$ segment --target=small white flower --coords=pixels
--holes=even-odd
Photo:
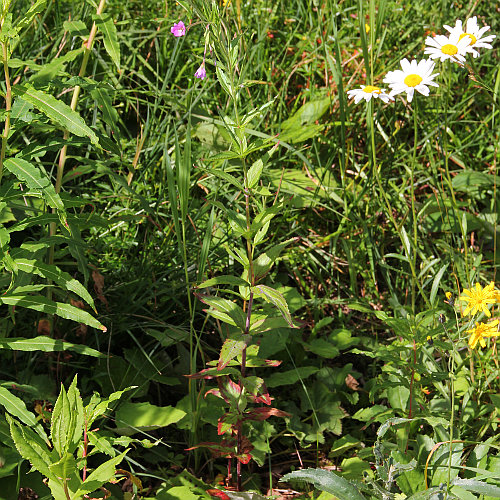
[[[471,42],[471,38],[467,36],[460,37],[459,33],[453,33],[448,37],[442,35],[438,35],[434,37],[427,37],[425,43],[429,46],[425,48],[424,53],[429,55],[431,59],[440,58],[441,62],[442,62],[448,59],[461,65],[465,60],[465,55],[467,52],[467,48]]]
[[[374,98],[379,98],[386,103],[390,100],[394,100],[391,96],[385,93],[385,89],[380,88],[375,86],[367,85],[369,86],[361,85],[361,89],[357,89],[351,90],[347,92],[349,98],[353,98],[356,105],[364,98],[367,102]]]
[[[408,102],[412,101],[415,90],[426,96],[430,95],[428,86],[433,86],[438,87],[439,85],[432,80],[440,73],[432,74],[435,64],[432,60],[422,60],[419,62],[413,59],[410,63],[406,58],[400,61],[402,70],[389,71],[383,81],[391,87],[390,97],[405,92],[407,93]]]
[[[471,43],[466,47],[466,52],[472,53],[475,58],[479,57],[479,52],[475,49],[482,48],[492,49],[492,45],[488,42],[492,42],[496,35],[483,36],[484,33],[491,28],[488,26],[484,26],[480,28],[477,22],[477,17],[475,16],[467,20],[465,28],[463,28],[461,19],[456,21],[455,27],[451,27],[446,25],[443,27],[452,35],[458,35],[460,41],[462,38],[467,37],[471,38]]]

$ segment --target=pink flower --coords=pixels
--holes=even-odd
[[[206,76],[206,72],[204,63],[202,63],[202,64],[195,73],[194,75],[195,77],[203,80]]]
[[[184,36],[186,32],[186,28],[183,22],[181,20],[179,23],[175,24],[171,27],[171,32],[175,37],[179,37]]]

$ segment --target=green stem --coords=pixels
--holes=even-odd
[[[413,227],[413,246],[414,246],[411,258],[412,262],[412,266],[416,271],[417,247],[417,221],[415,205],[414,174],[416,160],[418,141],[418,127],[417,116],[418,110],[417,101],[415,98],[414,103],[413,121],[414,123],[414,143],[410,175],[411,204]],[[416,296],[415,291],[417,278],[415,273],[412,273],[412,311],[415,316],[415,308]]]
[[[2,142],[0,156],[0,182],[3,175],[3,168],[5,157],[8,138],[10,130],[11,121],[10,120],[10,115],[12,103],[12,93],[9,70],[8,63],[9,54],[8,53],[8,43],[7,41],[1,44],[5,79],[6,88],[5,101],[6,116],[5,121],[4,130],[2,136]]]

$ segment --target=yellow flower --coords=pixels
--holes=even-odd
[[[367,35],[370,31],[370,25],[366,23],[365,24],[365,31]]]
[[[483,311],[487,317],[491,316],[487,306],[489,304],[494,304],[496,301],[497,293],[494,289],[494,282],[492,282],[483,289],[479,283],[476,283],[475,288],[467,289],[462,290],[466,295],[460,296],[460,300],[468,302],[468,305],[461,315],[465,316],[470,313],[473,315],[478,312]]]
[[[471,334],[469,338],[468,344],[472,350],[475,348],[478,342],[479,342],[482,348],[486,347],[485,337],[492,337],[499,336],[498,326],[499,322],[497,319],[487,324],[483,323],[476,323],[476,327],[471,330],[466,331]]]

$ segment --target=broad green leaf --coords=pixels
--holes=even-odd
[[[264,285],[258,285],[252,288],[256,295],[262,297],[269,303],[273,304],[280,312],[285,320],[286,320],[290,327],[294,328],[295,326],[292,320],[290,312],[289,312],[287,303],[282,294],[278,291],[268,286]]]
[[[20,270],[30,274],[35,274],[51,280],[60,286],[74,293],[84,300],[96,311],[93,299],[85,288],[80,282],[73,278],[67,273],[60,270],[57,266],[47,264],[31,259],[15,259],[16,264]]]
[[[20,96],[64,129],[73,134],[80,137],[88,137],[94,145],[98,145],[99,142],[96,134],[87,126],[82,118],[77,112],[72,110],[68,105],[52,96],[36,89],[30,86],[26,86],[16,85],[13,89],[16,95]]]
[[[77,353],[94,357],[107,357],[107,356],[94,349],[82,344],[75,344],[63,341],[60,339],[55,339],[45,336],[39,336],[34,338],[22,338],[18,337],[14,338],[0,338],[0,349],[6,349],[18,351],[31,352],[36,351],[49,352],[72,351]]]
[[[32,189],[40,192],[44,197],[48,205],[59,210],[64,210],[64,205],[60,197],[55,191],[55,189],[49,179],[41,170],[25,160],[18,158],[9,158],[4,163],[5,167],[20,180],[26,183],[29,189]]]
[[[103,115],[104,121],[111,127],[115,126],[119,119],[119,115],[116,109],[112,104],[112,100],[106,88],[103,87],[99,87],[91,91],[91,95],[96,101]]]
[[[120,68],[120,48],[118,40],[116,27],[111,16],[108,14],[101,14],[99,15],[95,14],[93,19],[104,38],[104,46],[106,51],[119,70]]]
[[[198,167],[197,169],[220,178],[226,181],[236,187],[239,191],[244,191],[244,186],[232,175],[222,170],[215,168],[210,169],[202,167]]]
[[[54,448],[61,458],[68,451],[70,439],[74,432],[75,421],[71,414],[70,404],[64,387],[61,383],[61,389],[53,410],[51,418],[51,431],[50,435]]]
[[[11,294],[0,296],[0,302],[5,304],[23,307],[43,312],[47,314],[52,314],[96,328],[107,332],[107,328],[96,319],[88,313],[78,308],[68,304],[52,301],[43,296]]]
[[[124,458],[128,450],[102,464],[93,471],[82,484],[76,492],[73,498],[79,498],[84,495],[92,493],[113,478],[115,474],[115,468]]]
[[[322,469],[303,469],[285,475],[282,479],[282,481],[296,480],[305,481],[313,485],[318,489],[335,495],[340,500],[365,500],[365,498],[357,488],[347,480],[330,471]]]
[[[41,86],[49,83],[52,79],[56,78],[58,74],[64,70],[65,65],[76,59],[79,55],[83,53],[83,46],[67,53],[60,57],[58,57],[40,67],[40,70],[33,75],[29,80],[36,86]],[[16,101],[20,100],[19,97]]]
[[[9,421],[11,435],[17,450],[22,457],[30,462],[34,468],[49,479],[57,480],[50,470],[49,465],[52,461],[49,451],[41,439],[28,427],[22,427],[13,420],[9,415],[6,416],[8,423]]]
[[[269,388],[277,387],[285,385],[291,385],[310,376],[311,375],[318,372],[319,368],[312,366],[301,366],[291,370],[283,372],[276,372],[270,375],[266,380],[266,386]]]
[[[219,285],[224,285],[245,286],[249,286],[251,284],[241,278],[229,275],[222,275],[209,279],[198,285],[198,288],[202,288],[211,287]]]
[[[179,421],[187,414],[184,411],[170,406],[161,407],[153,405],[147,402],[137,403],[128,402],[120,406],[116,412],[117,432],[126,435],[130,435],[142,431],[152,430],[170,425]]]
[[[226,339],[221,349],[217,369],[221,370],[225,368],[231,360],[240,355],[243,351],[247,344],[245,341],[241,340],[230,339]]]

